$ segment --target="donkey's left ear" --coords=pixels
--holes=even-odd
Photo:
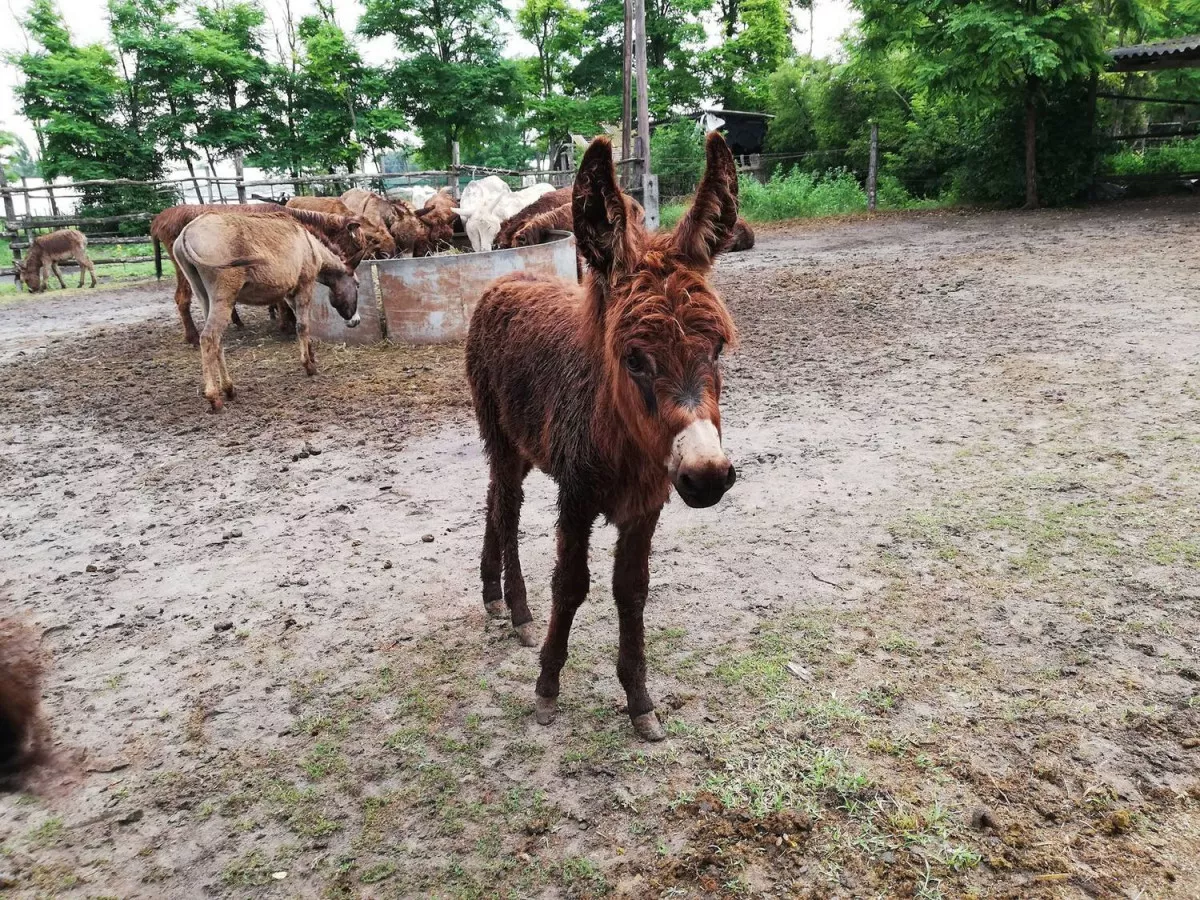
[[[676,228],[673,241],[677,251],[692,264],[706,268],[711,265],[713,258],[725,248],[733,233],[737,221],[738,201],[738,184],[736,166],[732,153],[721,135],[714,131],[708,135],[706,143],[706,169],[692,205]]]

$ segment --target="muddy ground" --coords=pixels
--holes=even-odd
[[[42,637],[57,764],[28,792],[0,798],[0,891],[16,896],[445,897],[1194,897],[1200,895],[1200,414],[1197,201],[1032,214],[939,214],[764,229],[755,251],[722,259],[715,277],[740,325],[743,346],[726,361],[725,442],[739,466],[738,486],[712,511],[668,505],[656,543],[647,618],[651,687],[671,736],[655,746],[634,738],[614,669],[616,626],[608,581],[612,530],[601,530],[592,550],[593,596],[577,621],[558,723],[543,729],[531,717],[537,657],[482,611],[477,571],[485,474],[461,373],[461,348],[320,349],[318,378],[304,379],[294,349],[257,310],[227,346],[239,397],[221,417],[204,411],[196,353],[184,345],[165,287],[57,294],[0,305],[0,593]],[[544,627],[553,549],[553,487],[539,474],[529,479],[522,549],[532,608]]]

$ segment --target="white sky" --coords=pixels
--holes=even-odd
[[[813,47],[815,55],[822,57],[835,56],[840,50],[840,37],[852,23],[854,17],[847,0],[816,0],[814,23]],[[102,0],[56,0],[77,43],[85,43],[108,39],[106,8]],[[0,129],[13,131],[22,136],[32,148],[36,147],[33,131],[28,122],[19,116],[13,90],[17,80],[17,72],[13,66],[0,62]],[[5,6],[0,13],[0,57],[12,51],[25,50],[25,39],[18,23],[25,16],[30,0],[3,0]],[[390,41],[382,39],[368,42],[361,47],[367,62],[378,65],[387,62],[393,53]],[[356,25],[361,8],[358,0],[333,0],[340,25],[350,30]],[[510,29],[508,56],[534,55],[532,46],[512,34]],[[794,39],[798,48],[806,53],[809,47],[808,16],[801,12],[799,24],[805,31]],[[263,0],[269,19],[281,22],[284,0]],[[317,9],[314,0],[293,0],[293,12],[297,18]],[[513,10],[519,5],[519,0],[506,0],[506,5]],[[273,49],[273,38],[268,38],[268,47]]]

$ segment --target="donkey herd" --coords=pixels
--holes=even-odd
[[[673,231],[647,232],[641,207],[619,188],[608,139],[599,137],[588,147],[572,189],[548,192],[501,224],[497,242],[520,242],[532,229],[571,228],[586,269],[581,283],[517,273],[497,279],[485,290],[470,321],[465,368],[490,471],[481,562],[482,598],[488,615],[507,616],[521,645],[538,644],[517,549],[524,477],[536,466],[558,484],[557,558],[551,584],[552,606],[536,684],[535,719],[544,726],[554,722],[573,618],[589,592],[588,546],[595,521],[602,516],[618,528],[612,583],[619,621],[618,674],[634,729],[646,741],[666,737],[647,689],[643,618],[653,534],[672,488],[689,507],[712,507],[733,486],[737,473],[723,449],[720,408],[722,351],[737,342],[733,319],[707,277],[716,256],[747,240],[738,217],[737,173],[732,154],[719,133],[706,139],[706,169],[692,207]],[[412,216],[428,226],[418,231],[392,204],[390,217],[375,195],[359,192],[314,210],[309,203],[277,208],[175,207],[154,219],[152,235],[166,246],[180,273],[176,296],[189,341],[197,340],[189,309],[191,294],[199,298],[207,317],[200,340],[205,395],[216,409],[234,393],[220,348],[220,334],[234,316],[234,303],[283,304],[294,313],[302,361],[309,374],[316,369],[306,330],[314,282],[329,285],[333,307],[353,325],[357,315],[356,263],[401,234],[438,242],[459,208],[444,194]],[[39,665],[26,632],[0,619],[0,788],[11,787],[21,771],[44,755],[45,729],[37,714]]]

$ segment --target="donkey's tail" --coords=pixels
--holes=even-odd
[[[187,227],[176,240],[174,247],[174,257],[178,268],[183,274],[190,285],[195,296],[200,299],[206,319],[210,311],[211,301],[204,280],[195,264],[195,258],[192,254],[187,241]]]

